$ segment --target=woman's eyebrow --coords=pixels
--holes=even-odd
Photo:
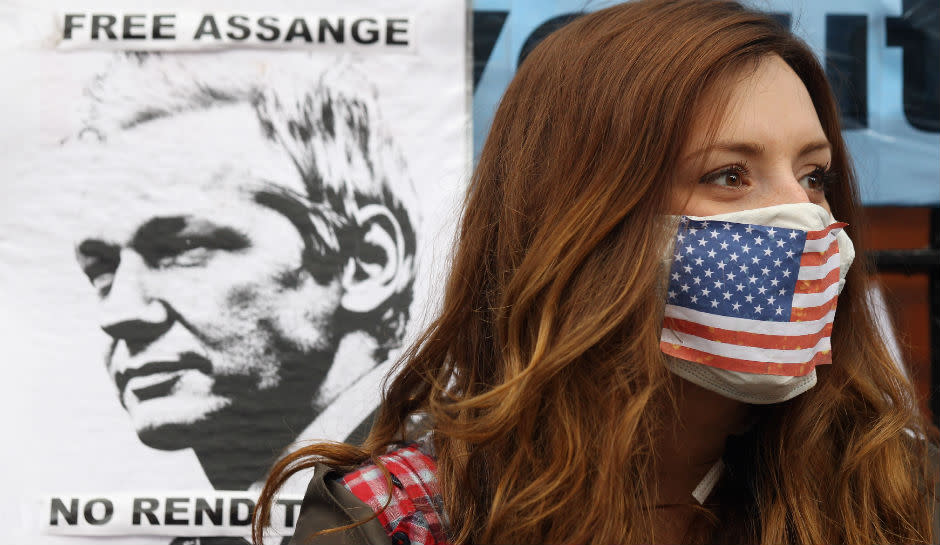
[[[737,153],[749,156],[757,156],[761,154],[765,151],[765,147],[758,143],[726,141],[717,141],[712,144],[689,153],[685,159],[690,159],[702,156],[716,151],[721,152]]]
[[[690,153],[685,158],[689,159],[697,157],[717,151],[722,152],[736,153],[748,156],[758,156],[764,153],[765,148],[761,143],[749,142],[719,141],[710,145]],[[830,150],[832,145],[826,140],[814,140],[803,145],[798,152],[797,156],[803,156],[821,150]]]
[[[826,140],[818,140],[805,144],[800,150],[797,156],[802,156],[818,151],[822,150],[831,151],[831,147],[830,143]]]

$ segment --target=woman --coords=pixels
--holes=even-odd
[[[403,359],[364,445],[318,444],[299,450],[277,463],[259,501],[254,530],[259,541],[274,493],[291,473],[317,466],[293,542],[347,541],[494,543],[932,543],[933,482],[924,435],[934,432],[914,408],[912,388],[887,353],[865,301],[869,273],[861,262],[850,268],[852,245],[864,256],[857,190],[839,124],[839,115],[823,71],[808,48],[772,20],[732,2],[654,1],[625,3],[579,18],[552,35],[530,53],[504,95],[472,181],[441,314]],[[827,284],[809,295],[780,294],[792,302],[785,310],[762,277],[778,270],[764,251],[791,232],[795,238],[827,240],[823,250],[806,241],[794,263],[828,268],[819,279],[794,281]],[[754,344],[729,355],[707,353],[707,334],[723,327],[743,304],[756,328],[728,334]],[[756,229],[768,237],[731,258],[734,229]],[[818,313],[793,326],[760,313],[785,313]],[[712,322],[690,323],[703,303],[723,309]],[[768,332],[816,324],[811,334],[773,337]],[[827,299],[812,310],[797,307],[799,298]],[[767,361],[751,361],[739,351],[753,350]]]

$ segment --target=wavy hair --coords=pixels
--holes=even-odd
[[[545,39],[525,60],[503,96],[469,188],[457,245],[440,315],[401,360],[369,438],[361,445],[318,444],[293,452],[275,465],[260,498],[252,530],[259,541],[275,493],[288,476],[319,461],[346,468],[375,458],[405,436],[410,419],[426,414],[432,427],[451,539],[456,543],[648,543],[655,540],[656,437],[672,417],[674,395],[659,346],[663,300],[659,283],[666,236],[658,216],[667,212],[674,185],[671,176],[705,90],[772,54],[782,57],[806,85],[832,149],[832,168],[842,175],[828,196],[834,216],[849,223],[848,231],[863,256],[862,211],[833,96],[822,68],[808,47],[768,16],[728,1],[653,0],[626,3],[579,17]],[[932,488],[923,437],[935,431],[914,406],[912,387],[886,350],[866,301],[870,271],[860,262],[849,273],[832,332],[833,365],[818,368],[818,385],[792,401],[760,408],[760,423],[728,452],[730,470],[686,537],[689,543],[929,543]]]

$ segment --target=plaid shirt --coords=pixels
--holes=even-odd
[[[394,545],[448,545],[445,533],[446,520],[436,473],[436,464],[433,458],[418,448],[420,444],[412,443],[378,457],[392,476],[391,500],[386,508],[381,509],[389,499],[389,492],[384,474],[375,463],[362,466],[357,470],[346,474],[339,479],[355,496],[371,507],[389,535]]]

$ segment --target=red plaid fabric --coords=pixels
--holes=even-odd
[[[378,513],[378,518],[395,545],[449,545],[445,533],[445,519],[434,459],[420,450],[417,444],[410,444],[379,457],[382,463],[392,475],[391,500],[386,508],[381,509],[389,499],[389,492],[384,474],[375,464],[364,465],[357,470],[344,475],[341,480],[352,493]]]

